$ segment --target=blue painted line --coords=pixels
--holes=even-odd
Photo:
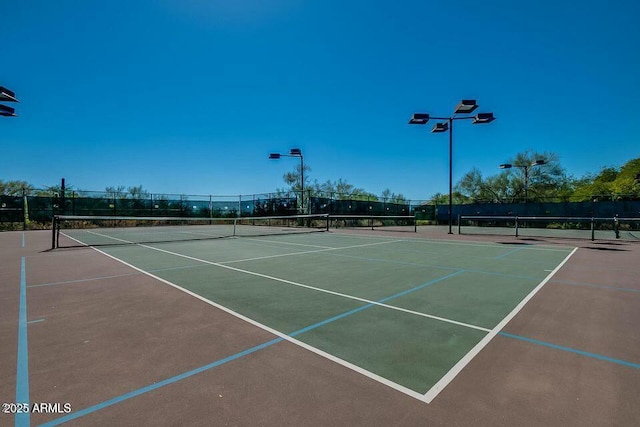
[[[376,306],[376,304],[370,303],[363,306],[338,315],[288,334],[289,336],[294,337],[322,326],[335,321],[352,315],[369,308]],[[415,287],[395,294],[377,301],[377,303],[384,303],[419,290],[457,275],[465,271],[461,270],[430,281]]]
[[[198,374],[258,351],[282,341],[284,338],[277,338],[272,340],[211,363],[176,376],[164,380],[119,396],[101,403],[78,411],[49,422],[39,425],[45,427],[55,426],[78,418],[88,414],[105,408],[129,399]]]
[[[401,265],[405,265],[448,270],[459,270],[459,267],[450,267],[438,265],[420,263],[397,261],[384,259],[372,258],[341,254],[330,252],[318,252],[319,254],[331,256],[350,258],[374,262],[380,262]],[[475,273],[505,277],[529,280],[540,280],[540,278],[536,277],[512,274],[503,273],[472,269],[467,269],[464,271]]]
[[[374,306],[376,305],[370,303],[363,306],[335,316],[325,320],[309,326],[298,330],[287,335],[294,337],[317,328],[354,314]]]
[[[30,324],[37,323],[45,321],[45,318],[42,318],[33,320],[27,322],[27,324]]]
[[[557,283],[570,285],[577,286],[581,286],[597,288],[614,290],[626,292],[640,292],[640,289],[636,289],[616,287],[607,285],[594,284],[577,282],[573,281],[557,280],[553,280],[553,282]]]
[[[581,350],[563,346],[547,342],[525,337],[504,332],[499,332],[499,335],[532,343],[560,350],[577,354],[588,357],[610,362],[629,367],[640,369],[640,364],[635,363],[613,358],[606,356]]]
[[[384,303],[388,301],[414,292],[429,286],[460,274],[467,270],[459,270],[449,274],[436,279],[430,281],[416,287],[398,293],[391,296],[378,301],[380,303]]]
[[[16,388],[16,398],[15,403],[30,404],[29,397],[29,382],[28,359],[27,313],[26,290],[26,264],[25,257],[22,257],[21,262],[20,296],[19,307],[18,338],[17,365]],[[28,427],[30,424],[30,412],[20,413],[15,415],[15,427]]]
[[[277,338],[201,367],[133,391],[116,397],[93,406],[73,413],[41,425],[39,427],[52,427],[100,410],[118,403],[176,382],[240,358],[268,347],[284,340],[283,338]],[[376,304],[370,303],[363,306],[332,317],[320,322],[311,325],[288,334],[289,337],[294,337],[372,307],[376,306]],[[464,269],[441,277],[412,288],[382,299],[376,302],[382,303],[419,290],[433,284],[437,283],[464,272]]]
[[[510,255],[516,252],[522,251],[525,248],[519,247],[514,249],[513,249],[495,257],[493,258],[498,259],[503,259],[509,255]]]

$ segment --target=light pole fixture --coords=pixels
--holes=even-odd
[[[284,157],[300,157],[300,185],[301,191],[300,202],[300,209],[301,213],[304,213],[304,167],[303,154],[299,148],[291,148],[289,154],[271,153],[269,155],[269,159],[275,160]]]
[[[524,191],[525,189],[525,204],[528,200],[528,190],[529,170],[530,168],[543,165],[547,163],[544,159],[539,159],[534,161],[529,164],[524,165],[506,164],[502,164],[498,166],[502,169],[509,169],[514,167],[519,168],[524,170],[525,176]]]
[[[472,124],[483,124],[492,122],[495,118],[493,113],[479,113],[474,116],[470,116],[478,107],[476,100],[462,100],[455,108],[453,115],[449,117],[432,117],[426,113],[414,113],[408,124],[424,125],[431,119],[440,120],[444,121],[435,124],[431,131],[433,133],[440,133],[449,132],[449,202],[448,221],[449,229],[448,234],[453,234],[452,229],[452,172],[453,138],[453,124],[454,120],[472,120]],[[461,113],[465,116],[456,116]]]
[[[0,86],[0,101],[13,102],[18,102],[15,96],[15,93],[6,88]],[[14,108],[0,104],[0,116],[14,117],[16,116]]]

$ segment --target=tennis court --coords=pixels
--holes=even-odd
[[[418,419],[447,421],[461,416],[452,413],[471,377],[479,375],[478,367],[484,363],[495,376],[496,358],[514,356],[507,364],[540,364],[547,373],[557,371],[543,362],[546,357],[579,357],[578,365],[598,364],[598,369],[618,370],[623,390],[637,392],[640,338],[636,332],[619,328],[615,336],[628,343],[591,351],[594,339],[572,341],[583,325],[566,323],[554,342],[526,332],[541,325],[533,320],[549,307],[541,290],[571,266],[574,258],[596,252],[561,241],[526,244],[515,239],[478,237],[474,240],[423,232],[329,231],[320,223],[311,234],[283,224],[272,225],[248,238],[234,230],[231,238],[220,238],[203,224],[170,231],[186,238],[148,237],[156,229],[133,228],[62,230],[58,237],[58,249],[46,251],[51,234],[38,232],[22,233],[21,263],[22,295],[14,295],[12,313],[24,321],[17,340],[29,338],[28,344],[19,342],[15,364],[27,363],[28,373],[17,371],[15,385],[28,401],[71,402],[71,413],[29,414],[32,424],[55,425],[69,421],[84,425],[95,420],[135,420],[137,411],[148,422],[150,410],[139,407],[151,395],[163,392],[165,405],[207,401],[219,412],[195,406],[176,419],[168,417],[157,402],[160,424],[190,421],[207,425],[212,413],[232,424],[274,424],[280,414],[298,413],[280,424],[325,424],[314,417],[324,414],[336,425],[366,420],[396,402],[411,414],[402,424],[413,425]],[[258,420],[254,407],[239,415],[237,406],[219,408],[228,393],[245,404],[257,382],[270,374],[268,365],[281,374],[294,375],[283,383],[302,382],[289,388],[298,398],[279,390],[278,404],[264,396],[275,407],[261,408]],[[286,350],[289,354],[258,368],[237,371],[224,381],[225,393],[213,386],[220,383],[211,376]],[[629,283],[617,285],[630,297],[623,306],[637,309],[639,286],[635,268],[624,258]],[[360,399],[368,400],[374,394],[368,414],[340,414]],[[585,279],[551,287],[603,292]],[[538,406],[539,402],[526,402],[527,385],[519,390],[492,390],[491,394],[514,394],[525,405]],[[306,408],[315,400],[326,405],[327,393],[341,396],[324,410]],[[522,410],[533,423],[546,419],[536,409],[512,408]],[[630,405],[621,414],[623,421],[639,413]],[[456,392],[442,398],[459,375]],[[637,244],[614,249],[632,252],[637,256]],[[266,394],[273,377],[257,388]],[[538,308],[523,318],[522,308]],[[477,417],[466,408],[464,420]],[[588,384],[602,380],[586,374]],[[638,319],[638,315],[624,310],[625,315]],[[522,418],[510,414],[509,423]],[[545,333],[559,333],[552,326]],[[90,391],[98,381],[98,392]],[[397,408],[389,413],[398,418]]]

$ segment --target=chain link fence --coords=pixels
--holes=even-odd
[[[395,199],[369,195],[307,192],[284,192],[243,195],[190,195],[178,194],[78,191],[44,194],[46,191],[33,191],[36,195],[26,193],[21,196],[0,195],[0,230],[11,230],[49,228],[53,215],[176,217],[219,218],[277,216],[306,214],[415,216],[419,225],[448,223],[448,204],[437,204],[432,201]],[[520,216],[611,217],[617,214],[623,216],[640,217],[640,200],[619,200],[609,197],[595,196],[589,201],[553,201],[522,203],[474,203],[453,205],[453,215],[454,221],[459,215]]]

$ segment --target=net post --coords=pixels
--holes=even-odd
[[[461,216],[459,213],[458,218],[458,235],[462,234],[461,233]]]
[[[414,222],[414,232],[418,233],[417,232],[417,219],[415,215],[415,213],[413,218]]]
[[[326,230],[328,233],[330,224],[329,221],[330,223],[330,217],[328,213],[326,216]]]
[[[56,222],[56,226],[55,243],[56,248],[60,248],[59,241],[60,232],[61,228],[60,223],[60,218],[57,218]]]
[[[592,216],[590,225],[591,227],[591,241],[594,241],[595,239],[595,228],[594,219]]]
[[[56,215],[52,216],[52,240],[51,249],[55,249],[56,247],[56,227],[57,229],[56,222]]]
[[[519,224],[518,217],[516,214],[515,219],[515,236],[516,238],[519,237]]]

